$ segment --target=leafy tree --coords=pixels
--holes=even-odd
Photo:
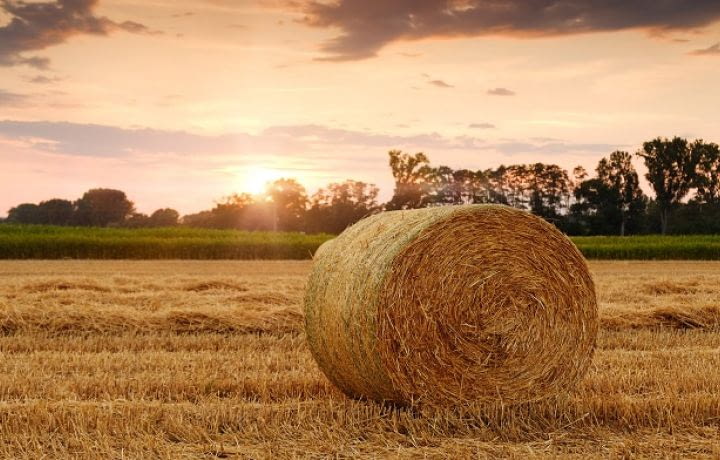
[[[306,218],[306,231],[314,233],[320,232],[339,233],[349,226],[366,216],[376,212],[380,208],[377,202],[379,190],[375,185],[351,180],[340,183],[329,184],[325,189],[321,189],[312,196]]]
[[[149,225],[155,227],[169,227],[178,225],[179,218],[179,214],[176,210],[169,208],[165,208],[163,209],[159,209],[153,212],[153,213],[149,218]]]
[[[71,201],[62,199],[52,199],[38,203],[38,208],[43,224],[64,226],[72,224],[75,214],[75,207]]]
[[[596,170],[599,179],[610,191],[610,201],[606,204],[615,210],[619,216],[620,224],[620,235],[624,237],[627,224],[629,219],[644,211],[646,200],[640,187],[638,175],[632,163],[632,158],[629,153],[622,151],[616,151],[611,154],[609,159],[604,158],[600,161]]]
[[[486,203],[490,201],[489,184],[489,180],[484,171],[474,171],[466,169],[454,170],[446,166],[439,167],[430,169],[427,178],[429,185],[429,190],[428,195],[424,200],[427,204],[442,205],[446,205],[480,203]]]
[[[548,219],[557,219],[569,202],[570,191],[572,184],[570,179],[566,170],[557,165],[551,164],[536,163],[527,167],[529,184],[527,188],[530,193],[530,210],[535,214]]]
[[[699,162],[697,149],[692,149],[685,138],[675,137],[671,140],[659,138],[644,143],[642,149],[636,154],[643,158],[648,171],[646,177],[654,189],[660,214],[661,233],[666,235],[671,212],[689,192],[696,180],[696,169]]]
[[[675,234],[720,234],[720,205],[707,203],[702,203],[692,199],[690,202],[679,207],[674,211],[673,218],[668,229],[668,233]]]
[[[294,179],[289,179],[281,178],[269,184],[266,190],[266,195],[272,205],[273,219],[273,229],[285,231],[301,231],[304,225],[304,216],[308,199],[306,189]]]
[[[609,158],[601,159],[596,169],[597,174],[595,178],[584,180],[577,185],[574,192],[577,201],[572,207],[572,214],[576,216],[582,216],[584,221],[590,225],[589,232],[597,234],[616,234],[625,235],[627,230],[637,231],[646,208],[647,200],[639,186],[639,178],[631,161],[632,157],[628,152],[616,151],[611,154]]]
[[[201,212],[185,215],[182,217],[181,221],[183,225],[191,227],[206,228],[216,228],[214,225],[214,216],[212,210],[199,211]]]
[[[59,199],[51,199],[38,204],[26,203],[17,206],[9,210],[8,215],[8,222],[12,222],[24,224],[63,225],[67,225],[71,224],[74,217],[74,206],[70,201]]]
[[[261,230],[274,230],[277,226],[273,205],[269,200],[257,201],[248,193],[230,195],[217,203],[213,209],[183,216],[182,221],[183,225],[194,227],[224,229]]]
[[[586,170],[583,166],[579,165],[573,168],[573,177],[575,181],[575,184],[579,184],[587,178],[588,174]]]
[[[691,145],[692,155],[698,162],[695,180],[695,186],[697,190],[696,196],[696,200],[701,203],[716,204],[720,203],[720,149],[717,143],[705,143],[701,140],[697,140]]]
[[[510,169],[504,165],[500,165],[497,169],[489,169],[485,172],[485,176],[488,178],[489,198],[490,203],[510,205],[509,198],[508,198],[511,194],[509,180],[510,175],[509,173]]]
[[[238,229],[243,228],[243,221],[244,215],[248,207],[254,202],[252,197],[248,194],[234,194],[217,203],[215,207],[211,211],[209,220],[203,225],[211,228],[226,229]]]
[[[7,221],[11,223],[28,224],[42,224],[42,214],[37,204],[29,203],[24,203],[10,209],[8,213]]]
[[[418,208],[424,205],[427,199],[428,187],[427,183],[431,170],[427,156],[423,153],[417,153],[414,155],[404,153],[399,150],[391,150],[389,153],[389,162],[395,182],[395,187],[393,197],[386,205],[386,209],[390,210]]]
[[[481,181],[484,188],[489,191],[482,202],[489,202],[509,205],[521,209],[529,210],[538,215],[551,220],[556,220],[569,205],[572,183],[566,170],[556,165],[550,164],[537,163],[533,164],[502,165],[496,169],[484,172]]]
[[[125,193],[119,190],[107,189],[100,188],[87,191],[75,204],[76,210],[75,220],[79,225],[103,227],[112,224],[120,224],[134,212],[134,204],[128,200]]]
[[[138,213],[134,212],[121,223],[122,227],[135,228],[141,228],[150,227],[150,220],[149,216],[143,213]]]
[[[426,197],[421,198],[420,206],[433,205],[457,204],[461,203],[461,185],[455,181],[454,170],[446,166],[441,166],[434,168],[429,168],[424,179],[427,183]]]

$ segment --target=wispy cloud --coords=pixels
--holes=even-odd
[[[257,134],[241,133],[228,133],[217,135],[207,135],[178,131],[158,130],[146,128],[129,129],[110,126],[61,122],[28,122],[7,120],[0,122],[0,136],[11,140],[23,142],[32,148],[62,155],[97,157],[122,157],[139,153],[150,155],[182,155],[194,157],[198,156],[275,154],[290,158],[298,158],[318,152],[335,152],[347,148],[356,148],[380,153],[394,148],[432,151],[464,151],[469,152],[492,151],[507,155],[524,154],[607,153],[618,146],[607,144],[585,144],[571,143],[556,139],[532,139],[525,141],[512,141],[492,142],[473,136],[447,136],[434,132],[403,135],[335,128],[321,125],[293,125],[269,127]],[[478,127],[489,128],[493,125],[477,123]]]
[[[53,77],[42,75],[37,75],[33,77],[29,77],[25,78],[26,82],[37,84],[50,84],[59,82],[63,80],[62,78],[53,76]]]
[[[192,11],[185,11],[187,12],[183,12],[172,14],[171,17],[173,18],[177,18],[190,17],[195,15],[196,13]]]
[[[434,86],[442,88],[454,88],[454,86],[445,82],[446,81],[436,79],[434,80],[430,80],[428,83]]]
[[[707,48],[701,49],[697,49],[689,52],[690,55],[699,56],[720,56],[720,42],[719,42],[712,45]]]
[[[16,107],[25,105],[29,101],[31,97],[29,95],[16,93],[7,91],[0,89],[0,107]]]
[[[478,129],[492,129],[496,127],[495,125],[490,123],[484,122],[480,123],[472,123],[468,125],[469,128]]]
[[[501,96],[514,96],[516,93],[513,91],[506,88],[501,87],[497,87],[497,88],[488,89],[487,92],[488,95]]]

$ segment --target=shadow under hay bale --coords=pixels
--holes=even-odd
[[[311,352],[325,375],[347,395],[403,404],[450,405],[481,401],[511,403],[534,401],[568,390],[586,373],[592,358],[598,327],[597,300],[586,262],[573,243],[552,225],[531,214],[507,207],[491,205],[470,205],[382,213],[360,221],[340,235],[315,258],[305,299],[306,331]]]

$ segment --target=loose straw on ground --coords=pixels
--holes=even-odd
[[[569,390],[588,371],[599,325],[594,286],[584,258],[570,240],[549,223],[526,212],[503,206],[489,205],[468,205],[382,213],[365,219],[346,230],[316,256],[305,299],[306,331],[311,352],[326,376],[349,396],[405,404],[449,405],[475,401],[514,403],[533,401]]]

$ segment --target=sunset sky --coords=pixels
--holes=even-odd
[[[635,152],[642,142],[656,136],[678,135],[720,142],[720,5],[719,1],[481,0],[343,0],[332,2],[293,0],[66,0],[51,2],[0,0],[0,217],[13,205],[56,197],[74,199],[93,186],[123,189],[143,213],[168,205],[184,213],[210,208],[215,200],[235,192],[256,191],[264,181],[282,176],[296,177],[311,193],[320,186],[349,178],[377,183],[385,200],[392,194],[392,180],[387,163],[387,150],[424,151],[434,164],[477,169],[503,164],[542,161],[571,168],[579,163],[592,170],[600,157],[618,148]]]

